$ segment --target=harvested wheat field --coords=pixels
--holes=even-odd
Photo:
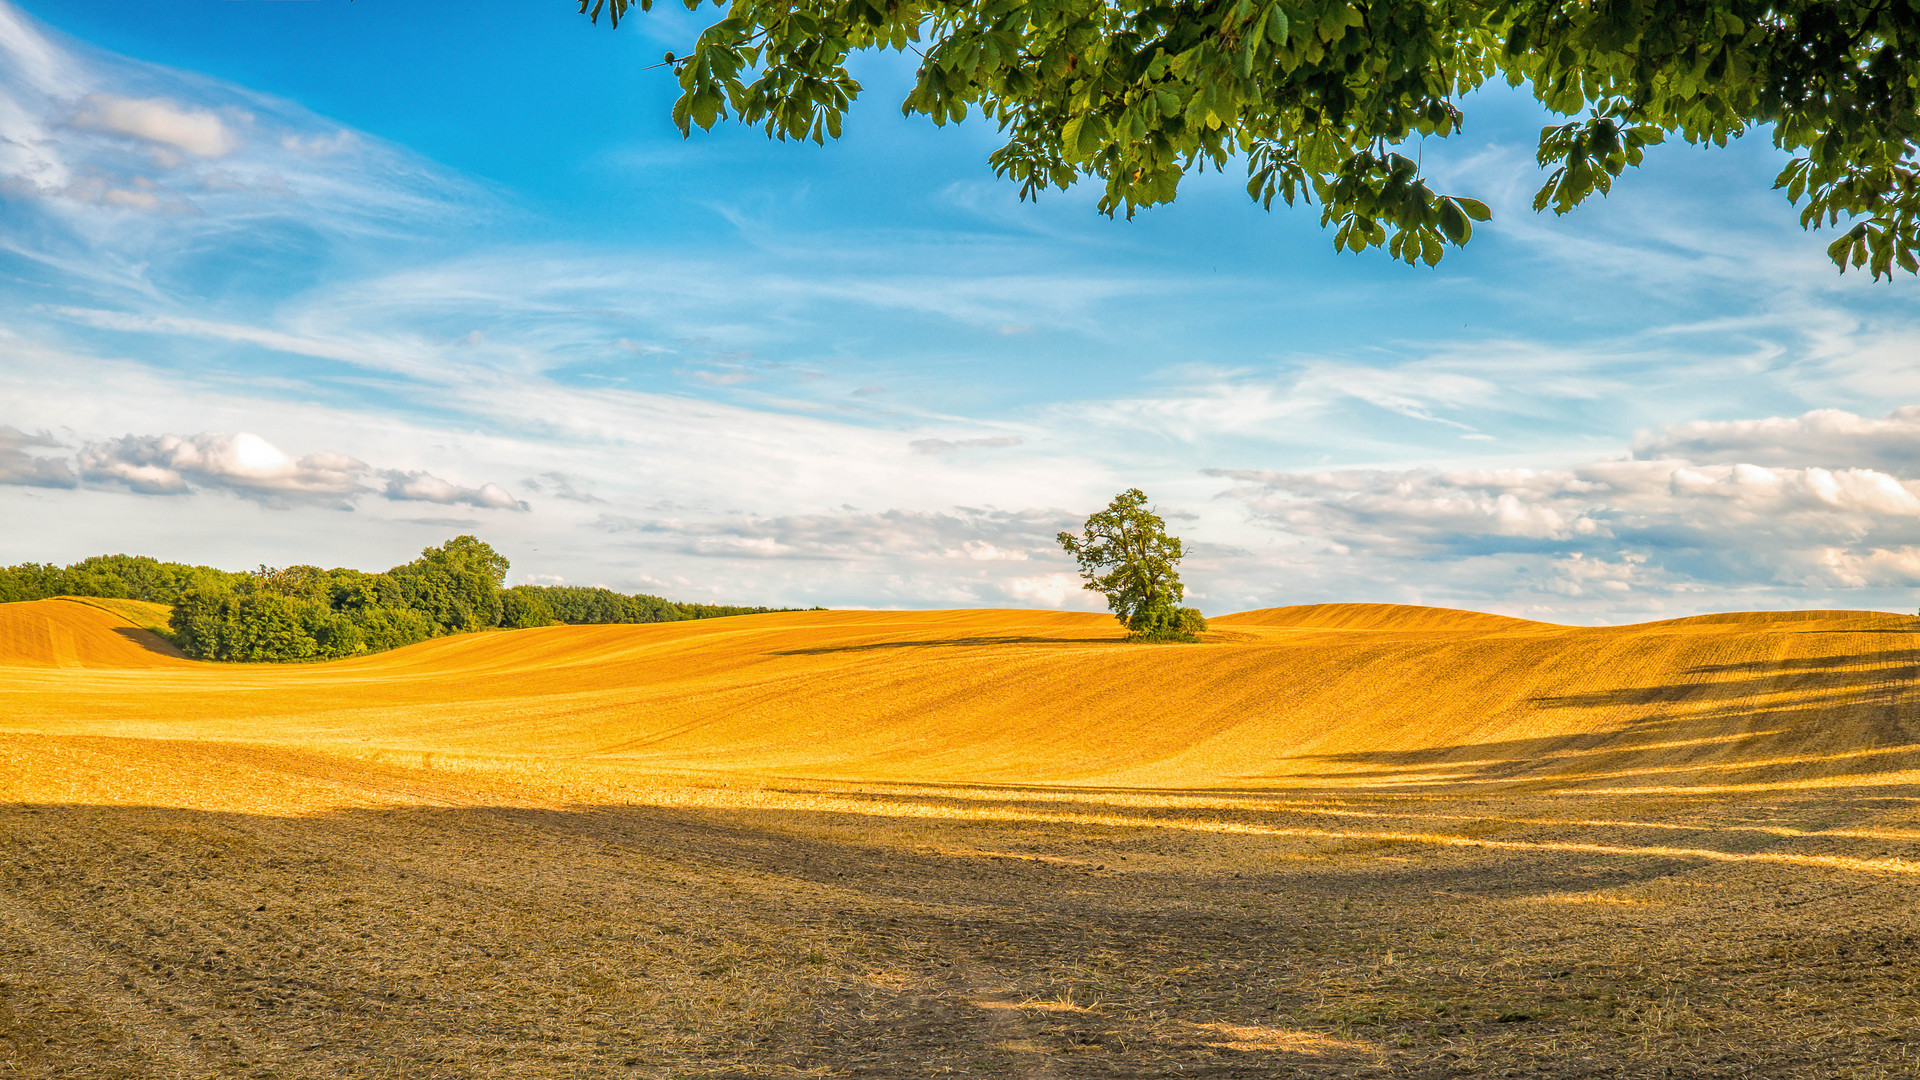
[[[188,661],[148,631],[165,612],[128,602],[53,600],[0,607],[0,1074],[23,1077],[1161,1077],[1871,1077],[1920,1075],[1920,641],[1911,618],[1845,611],[1715,616],[1617,628],[1574,628],[1441,609],[1329,604],[1220,617],[1198,646],[1130,646],[1106,616],[1018,611],[788,613],[639,626],[557,627],[442,639],[379,656],[314,665],[213,665]]]

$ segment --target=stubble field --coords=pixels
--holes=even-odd
[[[1106,617],[1043,612],[799,613],[632,627],[560,627],[440,640],[374,658],[304,666],[196,665],[138,628],[158,612],[120,601],[0,605],[0,1077],[1519,1076],[1920,1076],[1920,644],[1912,618],[1845,612],[1726,617],[1586,630],[1431,609],[1338,605],[1227,616],[1196,646],[1127,646]]]

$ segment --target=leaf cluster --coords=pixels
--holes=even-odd
[[[1027,198],[1086,179],[1102,185],[1100,208],[1110,215],[1173,200],[1186,174],[1244,158],[1250,195],[1263,204],[1317,200],[1339,250],[1385,246],[1395,258],[1432,265],[1489,217],[1484,203],[1430,189],[1406,144],[1459,131],[1461,97],[1495,77],[1529,89],[1550,110],[1571,120],[1542,130],[1537,157],[1551,172],[1534,205],[1565,213],[1611,183],[1669,135],[1718,146],[1756,126],[1796,157],[1777,179],[1808,227],[1847,226],[1829,253],[1840,268],[1863,267],[1876,277],[1920,269],[1920,163],[1915,162],[1916,90],[1920,88],[1920,0],[846,0],[712,0],[727,10],[683,56],[667,55],[683,89],[673,114],[683,133],[733,115],[779,139],[836,137],[860,86],[847,71],[848,56],[861,49],[912,50],[923,59],[902,109],[945,125],[979,111],[1007,135],[989,162]],[[616,22],[632,10],[630,0],[581,0],[581,12]]]

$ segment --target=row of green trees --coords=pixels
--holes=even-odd
[[[329,659],[382,651],[435,637],[487,629],[569,624],[662,622],[788,609],[674,603],[651,595],[626,595],[599,588],[519,586],[503,587],[509,560],[469,534],[423,550],[419,558],[381,573],[303,565],[238,573],[126,555],[99,556],[65,567],[34,563],[0,568],[0,603],[70,595],[133,599],[171,605],[170,625],[175,643],[191,657],[228,661],[287,661]]]
[[[237,585],[250,575],[200,566],[159,561],[145,556],[104,555],[88,558],[68,566],[28,563],[0,568],[0,603],[42,599],[63,595],[129,599],[172,605],[189,589]]]

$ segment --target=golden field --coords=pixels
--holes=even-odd
[[[1030,611],[801,612],[640,626],[556,627],[441,639],[378,656],[314,665],[213,665],[187,661],[151,634],[165,610],[128,601],[58,599],[0,608],[0,1076],[771,1076],[1911,1076],[1920,1068],[1920,690],[1916,619],[1857,611],[1713,616],[1617,628],[1573,628],[1444,609],[1325,604],[1220,617],[1198,646],[1131,646],[1108,616]]]

